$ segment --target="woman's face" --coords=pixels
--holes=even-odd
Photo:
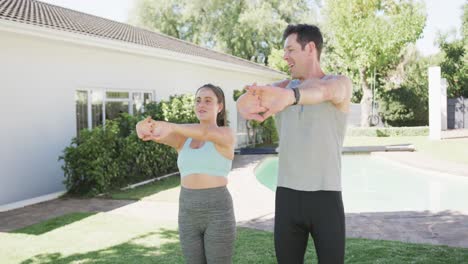
[[[216,119],[217,115],[222,109],[222,104],[217,102],[218,100],[214,92],[209,88],[201,88],[196,95],[195,104],[195,111],[197,118],[201,121],[207,121],[216,123]]]

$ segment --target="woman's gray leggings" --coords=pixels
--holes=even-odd
[[[232,263],[234,245],[236,230],[236,225],[233,207],[232,198],[226,186],[214,188],[204,189],[189,189],[181,187],[179,202],[179,214],[178,219],[180,240],[183,253],[186,263],[195,264],[205,263],[212,264],[223,264]]]

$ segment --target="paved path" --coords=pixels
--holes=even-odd
[[[468,165],[441,160],[433,158],[426,154],[418,152],[373,152],[372,155],[378,157],[383,158],[409,166],[416,168],[427,170],[433,172],[444,174],[450,174],[459,176],[468,177]]]
[[[57,199],[49,201],[25,207],[5,212],[0,212],[0,232],[7,232],[44,221],[45,220],[67,214],[77,212],[107,212],[136,202],[134,201],[117,200],[95,199]]]
[[[443,131],[441,132],[441,136],[443,139],[460,138],[468,138],[468,129],[453,129],[449,130]]]

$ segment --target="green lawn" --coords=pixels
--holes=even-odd
[[[468,164],[468,138],[439,140],[435,141],[433,140],[429,140],[427,136],[401,137],[353,137],[349,136],[345,138],[344,146],[361,146],[384,145],[401,144],[410,143],[414,145],[417,151],[433,157],[437,159],[455,162],[457,163]]]
[[[43,239],[28,235],[11,233],[0,233],[0,240],[2,244],[0,251],[0,263],[103,263],[165,263],[169,264],[184,263],[178,239],[178,231],[174,228],[153,226],[133,220],[118,218],[106,218],[107,225],[103,227],[103,222],[99,215],[94,215],[82,220],[82,224],[75,222],[75,226],[71,227],[63,220],[64,228],[55,230],[55,235],[48,235],[49,225],[47,221],[34,226],[34,232],[42,234]],[[444,263],[461,263],[468,259],[468,249],[454,248],[443,246],[421,245],[387,241],[360,239],[347,239],[346,252],[346,263]],[[235,250],[234,263],[276,263],[274,249],[272,233],[245,228],[238,228]],[[311,239],[306,256],[307,263],[317,263]],[[23,242],[23,247],[12,248],[17,242],[19,234]],[[115,234],[111,237],[107,236],[114,229]],[[93,239],[82,239],[89,236]]]
[[[154,221],[154,212],[140,211],[122,208],[124,213],[118,209],[103,213],[73,213],[8,233],[0,232],[0,264],[17,263],[28,264],[39,263],[184,263],[179,243],[177,229],[177,221],[171,220]],[[346,263],[466,263],[468,259],[468,249],[363,239],[347,239],[346,252]],[[368,145],[383,145],[413,143],[418,151],[442,159],[468,164],[468,139],[455,139],[440,141],[430,141],[425,137],[346,137],[345,146]],[[272,233],[244,228],[238,228],[235,250],[234,263],[276,263]],[[150,195],[180,186],[180,177],[174,176],[166,179],[125,191],[111,192],[107,198],[139,200]],[[306,255],[307,263],[317,263],[311,240]],[[160,216],[167,211],[161,211]]]
[[[108,198],[114,199],[133,200],[139,200],[147,196],[155,194],[162,191],[176,187],[180,186],[180,176],[174,175],[148,184],[131,189],[128,189],[124,191],[115,191],[105,196]]]

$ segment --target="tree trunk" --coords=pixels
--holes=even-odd
[[[371,113],[372,107],[372,92],[366,79],[366,74],[367,68],[361,68],[360,71],[360,79],[362,91],[361,108],[361,126],[364,127],[369,127],[370,123],[369,118]]]

